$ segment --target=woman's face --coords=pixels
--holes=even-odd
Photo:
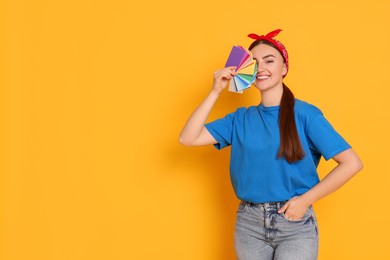
[[[286,66],[282,56],[277,49],[265,44],[259,44],[252,49],[253,58],[257,61],[258,69],[256,79],[253,85],[262,92],[271,89],[275,87],[282,87],[282,83],[283,77],[287,72]]]

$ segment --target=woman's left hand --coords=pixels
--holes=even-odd
[[[292,198],[284,204],[284,206],[278,210],[278,214],[284,213],[284,216],[289,220],[294,221],[298,221],[302,219],[308,209],[310,205],[301,197],[297,196]]]

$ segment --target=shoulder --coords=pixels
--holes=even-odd
[[[247,107],[240,107],[236,108],[236,110],[230,114],[235,114],[237,116],[245,116],[249,114],[252,114],[258,110],[257,106],[251,106]]]
[[[255,107],[239,107],[234,110],[230,112],[220,119],[226,119],[235,120],[241,118],[245,118],[249,114],[253,114],[253,112],[255,109]]]
[[[317,107],[305,101],[299,100],[300,99],[295,99],[295,101],[294,112],[299,116],[309,118],[313,118],[319,115],[322,115],[322,111]]]
[[[256,106],[251,106],[249,107],[243,107],[235,108],[237,109],[233,112],[227,115],[234,123],[239,124],[245,122],[249,119],[255,118],[257,113],[258,115],[258,110]]]

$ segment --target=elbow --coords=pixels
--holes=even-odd
[[[193,146],[192,142],[189,140],[180,135],[179,138],[179,143],[185,146],[190,147],[188,146]]]
[[[357,172],[361,171],[363,168],[363,163],[360,158],[357,158],[356,163],[355,161],[355,166],[357,170]]]
[[[356,174],[363,169],[363,164],[361,160],[357,154],[351,149],[344,152],[338,156],[337,155],[336,160],[339,164],[344,165],[350,174],[352,176]]]
[[[355,174],[359,172],[363,169],[363,163],[359,157],[357,155],[352,162],[352,166],[355,172]]]

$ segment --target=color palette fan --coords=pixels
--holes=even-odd
[[[250,87],[255,80],[257,71],[257,64],[256,60],[254,60],[252,55],[250,51],[241,46],[233,46],[227,61],[225,67],[232,66],[236,66],[237,75],[233,77],[229,84],[229,91],[233,92],[242,93],[246,89]]]

